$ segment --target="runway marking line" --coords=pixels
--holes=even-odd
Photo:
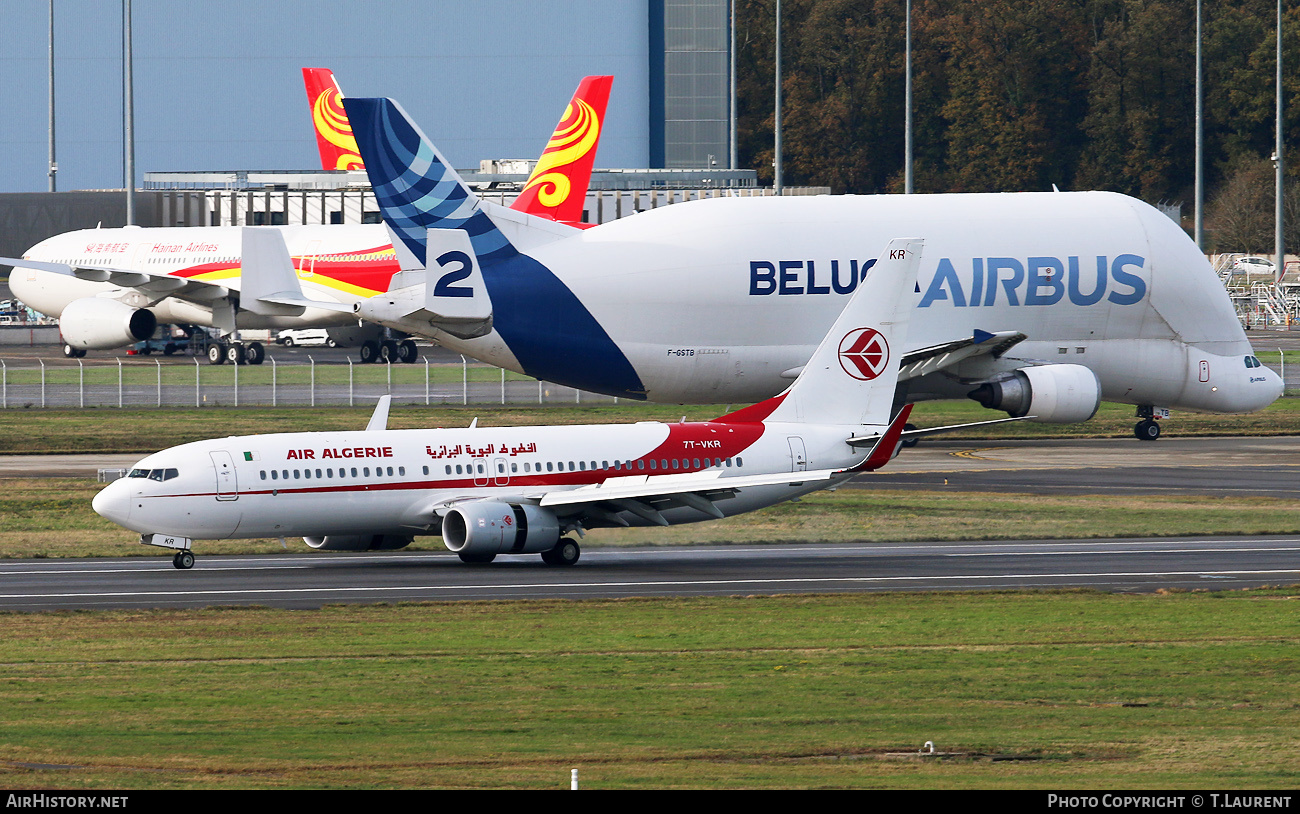
[[[499,585],[483,584],[444,586],[368,587],[336,587],[289,589],[249,589],[227,590],[28,594],[0,595],[0,600],[119,598],[134,597],[194,597],[276,595],[301,595],[331,593],[390,592],[408,593],[418,591],[441,593],[470,590],[488,590],[499,591],[518,590],[592,588],[656,588],[669,587],[820,584],[843,583],[863,584],[938,581],[1029,579],[1139,578],[1149,579],[1160,577],[1231,577],[1300,574],[1300,569],[1273,569],[1266,570],[1136,572],[1051,573],[1045,574],[1028,573],[931,576],[855,577],[764,579],[639,581],[633,582],[557,583],[514,583]]]

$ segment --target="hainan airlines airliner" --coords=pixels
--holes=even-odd
[[[399,550],[419,535],[436,535],[466,563],[489,563],[499,555],[538,554],[550,565],[574,565],[582,552],[575,537],[588,529],[698,522],[748,512],[843,482],[856,474],[880,468],[896,454],[911,405],[894,414],[893,402],[901,350],[916,314],[914,289],[922,242],[917,239],[893,239],[791,386],[779,395],[751,407],[700,423],[403,430],[386,430],[388,397],[384,397],[365,431],[258,435],[189,443],[150,455],[93,498],[95,512],[141,535],[141,542],[174,550],[173,565],[184,570],[194,566],[193,540],[301,536],[312,548],[330,550]]]

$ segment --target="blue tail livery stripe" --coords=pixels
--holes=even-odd
[[[429,228],[458,228],[467,231],[481,264],[513,255],[515,250],[478,205],[477,200],[432,144],[393,100],[380,98],[345,98],[344,103],[377,200],[383,211],[383,217],[421,263],[425,262],[425,231]]]
[[[469,234],[493,308],[493,326],[529,376],[563,385],[629,398],[645,399],[645,388],[630,362],[593,316],[566,285],[537,260],[517,252],[477,203],[476,199],[402,108],[390,99],[345,98],[344,104],[384,219],[420,262],[425,262],[427,228],[461,228]]]
[[[525,254],[516,254],[494,264],[483,266],[483,279],[493,304],[493,327],[507,344],[527,375],[546,381],[604,394],[642,400],[646,398],[645,388],[632,365],[599,323],[565,284],[537,260]]]

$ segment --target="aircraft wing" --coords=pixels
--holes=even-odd
[[[628,512],[658,525],[669,526],[661,510],[679,507],[689,507],[717,518],[725,516],[715,503],[735,496],[740,489],[774,485],[808,486],[818,490],[859,472],[874,470],[886,464],[895,454],[912,405],[905,405],[882,435],[876,437],[869,453],[856,465],[847,468],[781,472],[739,476],[724,476],[725,470],[713,469],[697,472],[660,475],[636,475],[608,478],[602,482],[573,489],[542,491],[531,496],[526,489],[523,494],[562,516],[584,515],[597,521],[628,525],[617,514]]]
[[[771,485],[825,485],[843,476],[844,470],[800,471],[724,478],[721,469],[701,472],[672,475],[633,476],[610,478],[601,483],[570,490],[548,492],[540,497],[539,505],[554,509],[559,515],[586,514],[612,518],[620,511],[627,511],[659,525],[670,525],[661,515],[661,509],[683,506],[694,508],[718,518],[725,516],[715,503],[733,496],[742,488]]]
[[[168,297],[176,297],[207,304],[227,296],[240,287],[240,278],[236,277],[219,283],[178,277],[159,271],[140,271],[101,266],[85,267],[62,263],[29,260],[20,258],[0,257],[0,263],[17,267],[30,268],[96,282],[107,282],[122,288],[136,291],[152,304]]]
[[[982,355],[999,357],[1012,347],[1027,338],[1025,334],[1012,331],[1005,331],[992,333],[977,329],[971,337],[906,352],[901,361],[899,381],[917,378],[953,365],[966,359]]]

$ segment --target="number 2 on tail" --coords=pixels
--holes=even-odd
[[[441,276],[435,286],[434,291],[434,296],[441,297],[473,297],[473,288],[468,286],[458,286],[453,284],[466,279],[470,276],[473,270],[473,262],[468,255],[460,251],[449,251],[438,257],[435,262],[441,267],[445,268],[454,264],[459,264],[459,266]]]

